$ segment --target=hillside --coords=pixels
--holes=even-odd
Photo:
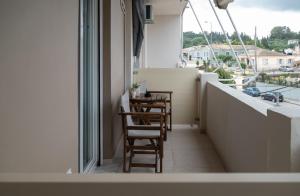
[[[261,39],[257,40],[257,46],[263,48],[273,50],[280,52],[282,52],[284,49],[292,47],[292,48],[296,45],[294,44],[288,45],[288,40],[299,39],[300,41],[300,32],[293,32],[289,27],[283,26],[279,26],[273,28],[268,37],[264,37]],[[204,37],[202,33],[197,34],[193,32],[184,32],[183,35],[184,40],[183,45],[184,48],[201,45],[205,45],[207,44]],[[210,42],[211,38],[213,42],[214,43],[226,43],[226,39],[224,35],[222,33],[218,32],[212,32],[212,34],[207,32],[207,36]],[[241,37],[245,44],[249,45],[253,45],[254,43],[254,39],[253,39],[248,35],[242,32]],[[240,44],[238,37],[236,33],[227,36],[231,39],[233,45],[236,45]]]

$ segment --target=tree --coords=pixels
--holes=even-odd
[[[268,38],[262,38],[260,44],[261,42],[261,46],[266,49],[270,49],[269,42],[268,43]]]
[[[241,65],[242,69],[244,69],[245,70],[247,66],[246,64],[242,62]]]
[[[281,40],[285,39],[289,39],[293,38],[292,32],[291,31],[289,27],[283,26],[276,26],[278,27],[274,27],[271,31],[271,35],[270,38],[273,39],[281,39]]]
[[[221,55],[217,56],[217,59],[224,63],[226,63],[234,61],[233,57],[229,55]]]
[[[204,38],[202,37],[197,37],[191,40],[193,46],[197,46],[206,44],[206,42]]]
[[[272,40],[270,40],[269,43],[270,48],[278,52],[283,52],[284,49],[288,48],[288,45],[286,40],[276,39]]]

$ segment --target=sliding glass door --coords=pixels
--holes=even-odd
[[[100,125],[99,116],[99,75],[98,42],[98,5],[97,0],[81,0],[80,19],[80,90],[80,159],[80,172],[87,172],[94,166],[95,166],[99,156],[98,150],[99,138],[99,123]]]

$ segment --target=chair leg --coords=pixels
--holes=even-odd
[[[128,171],[126,169],[127,161],[127,152],[126,139],[124,139],[123,155],[123,171],[124,173]]]
[[[164,172],[163,171],[163,141],[164,140],[160,139],[160,145],[159,143],[160,147],[159,152],[160,158],[159,156],[160,160],[160,173]]]
[[[165,115],[164,126],[164,141],[167,141],[167,133],[168,129],[167,124],[167,118]]]
[[[124,145],[123,158],[123,171],[124,173],[127,172],[126,169],[127,155],[126,157],[126,148]]]
[[[163,173],[163,158],[161,154],[160,155],[160,173]]]
[[[170,131],[172,131],[172,110],[170,108],[170,116],[169,114],[170,118],[170,123],[169,121],[170,125]]]
[[[131,172],[132,164],[132,160],[134,156],[134,151],[132,147],[130,150],[130,152],[129,165],[128,170],[129,174]],[[129,140],[129,144],[131,147],[134,146],[134,141],[135,143],[134,138],[133,140]]]
[[[133,150],[130,151],[129,165],[128,171],[130,174],[132,165],[133,154]]]
[[[158,173],[158,152],[159,151],[155,150],[155,173]]]

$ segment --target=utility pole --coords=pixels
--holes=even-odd
[[[257,64],[257,28],[255,25],[255,38],[254,36],[255,42],[255,69],[257,72],[257,67],[258,69]]]

